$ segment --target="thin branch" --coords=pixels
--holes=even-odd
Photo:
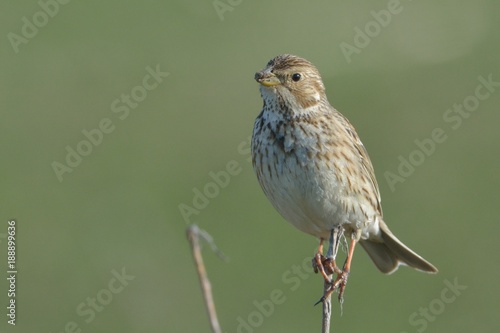
[[[214,252],[216,252],[219,257],[225,260],[227,259],[220,250],[216,247],[212,237],[205,231],[201,229],[196,225],[190,225],[187,230],[187,237],[190,241],[192,252],[199,278],[202,291],[212,330],[215,333],[222,333],[217,316],[215,305],[212,294],[210,281],[209,281],[203,260],[201,252],[199,239],[201,238],[209,244]]]
[[[330,331],[331,308],[331,295],[330,295],[325,299],[323,301],[323,306],[322,327],[322,333],[329,333]],[[331,284],[325,281],[324,284],[324,294],[326,294]],[[333,275],[328,276],[331,278],[332,276]]]
[[[341,226],[339,226],[331,230],[327,255],[327,257],[333,261],[335,260],[340,242],[340,240],[343,234],[343,230]],[[322,333],[330,333],[331,312],[332,314],[331,293],[327,298],[323,300],[323,305],[322,328]],[[325,295],[332,284],[325,281],[324,284],[324,293]],[[333,277],[333,274],[328,276],[332,281]]]

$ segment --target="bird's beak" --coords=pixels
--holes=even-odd
[[[280,80],[272,73],[268,71],[260,71],[262,72],[257,72],[255,75],[255,80],[264,86],[269,87],[275,86],[281,84]]]

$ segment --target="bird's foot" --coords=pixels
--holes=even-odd
[[[316,273],[320,272],[324,279],[328,283],[332,283],[332,280],[327,276],[335,273],[339,274],[342,272],[337,266],[334,260],[330,258],[324,256],[318,252],[312,260],[312,264],[314,272]]]
[[[343,303],[343,296],[347,282],[347,281],[349,274],[349,270],[341,270],[337,268],[338,272],[334,271],[337,273],[337,278],[333,281],[328,280],[329,286],[326,290],[324,294],[319,301],[314,304],[316,305],[323,302],[331,296],[331,294],[337,290],[339,291],[338,299],[340,303]]]

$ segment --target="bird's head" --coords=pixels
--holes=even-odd
[[[297,56],[288,54],[284,54],[271,59],[263,70],[255,73],[255,80],[262,85],[260,90],[264,100],[277,100],[293,108],[298,107],[304,110],[317,105],[322,101],[326,101],[325,89],[320,75],[316,67],[307,60]]]

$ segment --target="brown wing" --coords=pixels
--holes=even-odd
[[[379,189],[377,181],[375,175],[373,166],[370,159],[367,151],[356,132],[355,128],[351,124],[346,117],[345,117],[339,112],[335,110],[339,120],[343,125],[343,127],[352,139],[353,144],[355,148],[359,154],[360,164],[365,174],[368,175],[373,192],[376,193],[377,198],[377,209],[381,217],[382,215],[381,198]]]

